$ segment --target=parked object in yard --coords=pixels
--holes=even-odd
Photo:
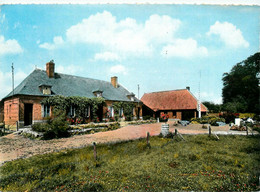
[[[245,121],[249,123],[255,124],[255,121],[251,118],[249,118]]]
[[[240,126],[241,122],[241,119],[239,118],[235,118],[235,125]]]
[[[186,120],[183,120],[179,122],[182,126],[186,126],[190,124],[190,122]]]
[[[164,137],[168,135],[169,133],[169,124],[165,124],[167,123],[161,125],[161,133],[163,136]]]
[[[219,126],[225,126],[227,124],[223,122],[217,122],[215,123]]]
[[[246,126],[240,126],[234,125],[229,129],[232,130],[244,131],[248,130],[246,128]]]
[[[168,119],[168,123],[174,125],[174,126],[178,124],[180,120],[181,119]]]

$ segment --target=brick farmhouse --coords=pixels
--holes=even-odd
[[[134,103],[133,115],[136,119],[142,116],[142,103],[135,97],[136,96],[118,83],[118,77],[111,77],[111,82],[76,76],[58,73],[55,72],[55,65],[53,61],[51,61],[46,64],[46,70],[36,69],[19,84],[14,90],[14,92],[9,93],[1,102],[4,107],[1,107],[1,113],[4,114],[4,121],[6,125],[14,125],[18,122],[20,127],[43,121],[45,117],[51,115],[53,107],[42,105],[41,102],[44,98],[56,95],[69,96],[78,96],[90,98],[99,97],[103,97],[107,106],[104,106],[99,115],[100,120],[105,117],[106,109],[110,109],[112,117],[114,116],[113,109],[113,102],[129,102]]]
[[[198,101],[195,97],[190,91],[189,87],[186,88],[186,89],[166,91],[147,93],[146,93],[142,96],[141,100],[143,103],[143,116],[152,116],[156,118],[161,117],[163,113],[164,114],[168,114],[170,119],[171,118],[176,118],[182,120],[188,120],[194,117],[198,117]],[[202,104],[200,104],[201,110],[201,114],[204,115],[208,111],[206,107]]]

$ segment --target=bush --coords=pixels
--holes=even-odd
[[[49,124],[47,123],[36,123],[32,125],[32,130],[38,132],[46,132],[49,128]]]
[[[239,118],[244,119],[252,118],[252,120],[255,116],[255,114],[253,113],[240,113],[239,116]]]
[[[224,118],[226,123],[234,123],[236,117],[237,119],[239,117],[239,113],[223,113],[225,114],[221,114],[220,117]]]
[[[69,129],[68,121],[67,123],[66,118],[65,112],[64,112],[60,110],[54,109],[54,115],[53,119],[48,119],[47,123],[37,123],[32,125],[32,129],[33,131],[42,132],[43,134],[43,139],[47,140],[48,139],[59,138],[71,136],[70,135],[68,131]]]
[[[204,116],[200,118],[192,118],[191,121],[192,124],[206,124],[208,123],[213,126],[215,126],[219,125],[215,122],[225,122],[225,120],[226,119],[215,116]]]

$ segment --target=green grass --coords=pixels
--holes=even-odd
[[[95,163],[93,156],[93,147],[88,147],[81,149],[68,150],[56,153],[34,156],[30,158],[17,160],[4,164],[0,169],[0,190],[5,191],[110,191],[175,191],[179,190],[190,191],[256,191],[258,183],[260,155],[260,136],[220,136],[220,140],[218,141],[205,135],[199,135],[195,136],[185,136],[186,142],[168,138],[150,137],[151,148],[146,146],[146,140],[139,140],[107,145],[97,145],[97,155],[98,159]]]

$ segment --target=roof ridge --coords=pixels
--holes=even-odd
[[[93,80],[102,81],[107,83],[111,83],[109,81],[97,79],[95,78],[85,77],[77,75],[67,74],[65,73],[55,72],[55,74],[67,76],[75,77],[85,79],[89,79]],[[38,68],[34,69],[37,70],[38,70],[46,72],[46,70]]]
[[[161,91],[157,91],[146,93],[145,94],[158,93],[166,92],[179,91],[188,90],[186,89],[177,89],[175,90],[167,90]]]

